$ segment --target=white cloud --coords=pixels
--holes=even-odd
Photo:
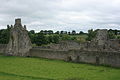
[[[33,29],[37,31],[39,31],[42,29],[52,29],[56,31],[57,30],[75,30],[79,31],[82,30],[87,31],[88,29],[95,28],[93,29],[100,28],[105,28],[120,29],[120,8],[120,0],[0,0],[2,3],[0,6],[0,29],[5,28],[7,24],[12,24],[14,23],[14,19],[18,17],[22,18],[23,25],[24,24],[26,24],[29,30]]]

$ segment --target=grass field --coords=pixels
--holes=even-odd
[[[80,37],[85,38],[89,37],[85,34],[81,35],[70,35],[70,36],[79,38]]]
[[[69,35],[72,37],[76,37],[77,41],[78,42],[83,43],[81,42],[86,42],[86,38],[89,37],[85,34],[81,35]]]
[[[80,64],[67,62],[56,60],[51,60],[38,58],[34,58],[16,57],[12,57],[0,56],[0,80],[120,80],[120,69],[113,68],[101,66],[97,66],[86,64]]]

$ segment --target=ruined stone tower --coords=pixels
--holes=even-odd
[[[28,35],[28,33],[25,26],[25,28],[24,28],[21,23],[21,19],[15,19],[15,23],[13,27],[11,24],[10,31],[10,38],[9,42],[7,46],[6,55],[19,56],[28,56],[29,54],[29,50],[32,48],[30,39]]]
[[[108,33],[107,29],[102,29],[97,31],[96,39],[98,43],[98,45],[105,45],[106,41],[108,41]]]

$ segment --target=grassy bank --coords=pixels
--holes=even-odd
[[[87,64],[80,64],[64,62],[65,61],[51,60],[38,58],[34,58],[16,57],[12,57],[0,56],[0,80],[120,80],[120,69],[111,68],[109,67],[99,66],[95,66]]]

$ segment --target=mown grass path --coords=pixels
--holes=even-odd
[[[56,60],[52,60],[37,58],[32,58],[18,57],[4,56],[0,56],[0,80],[120,80],[120,69],[118,69],[107,67],[101,66],[97,66],[86,64],[82,64],[70,63],[62,61]]]

